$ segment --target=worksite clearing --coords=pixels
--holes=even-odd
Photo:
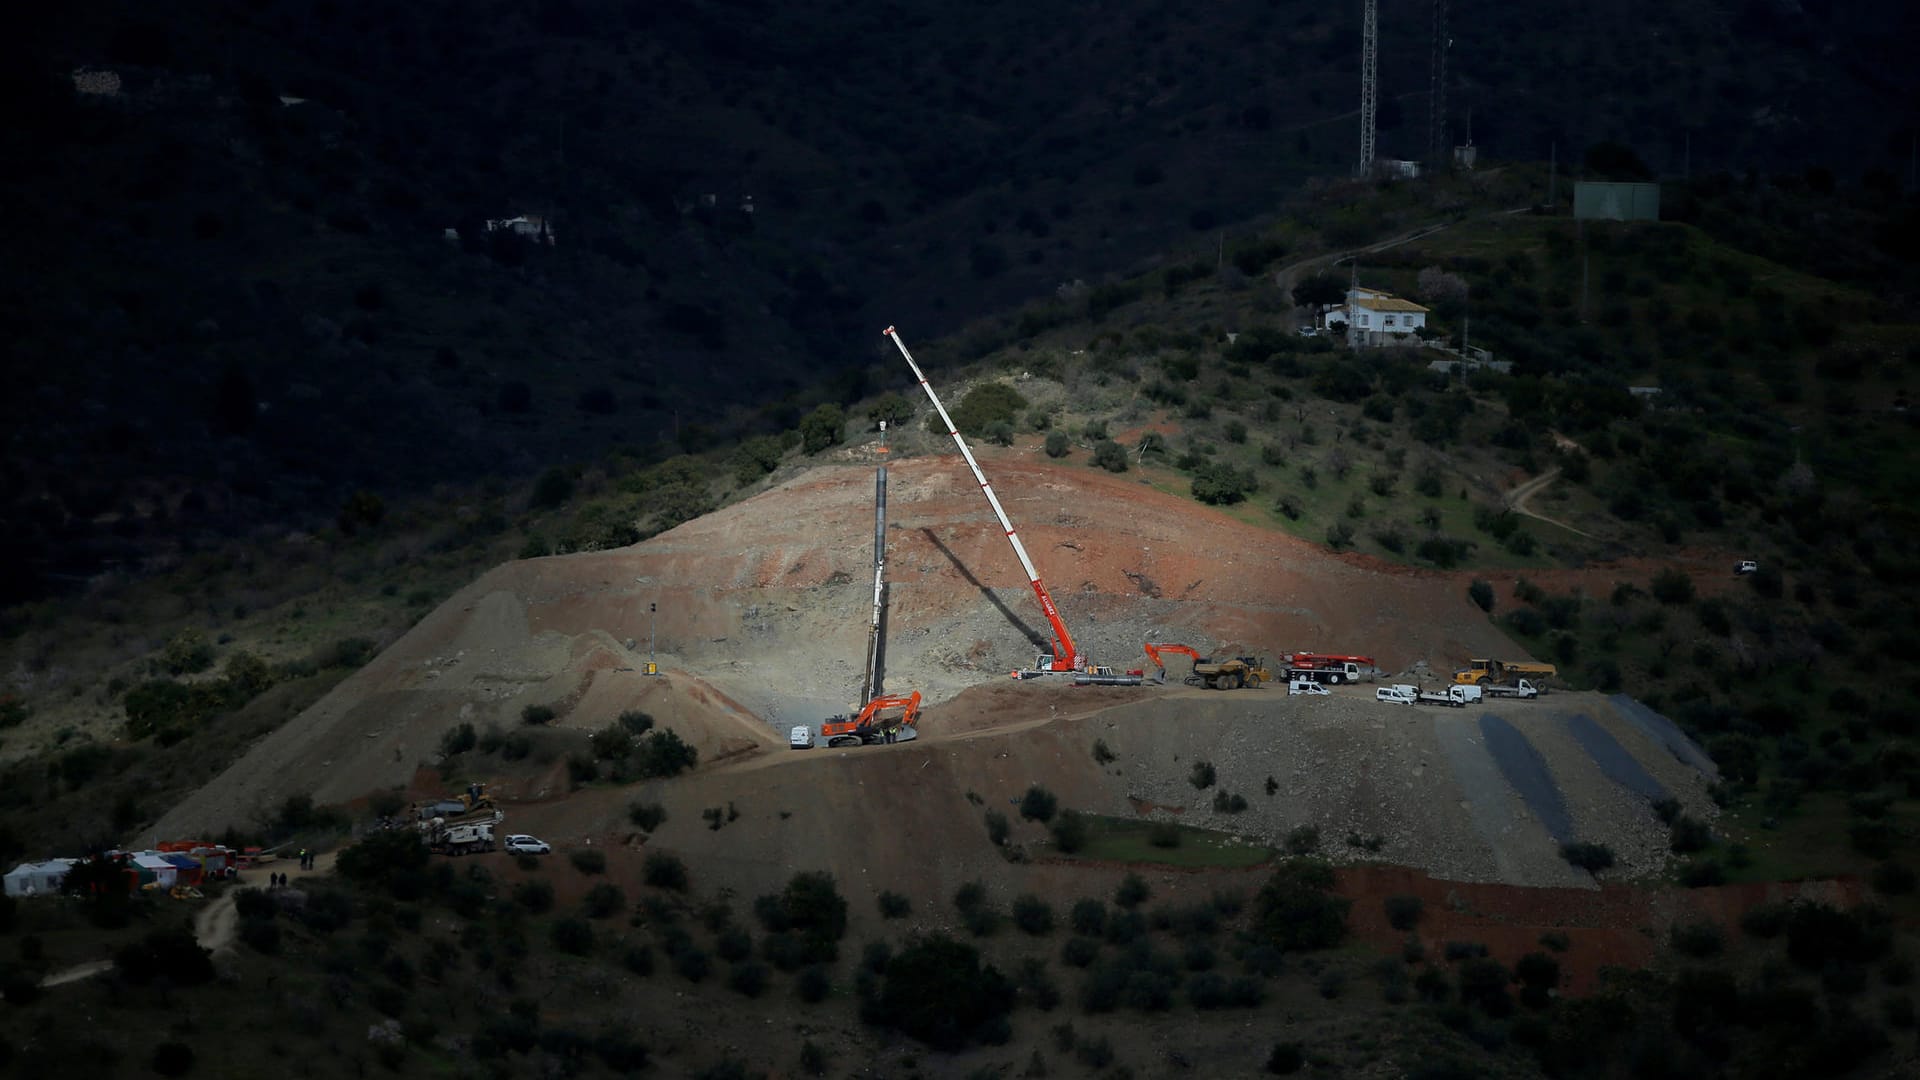
[[[1397,864],[1453,881],[1595,890],[1595,880],[1560,857],[1562,842],[1607,844],[1622,878],[1656,873],[1667,859],[1667,833],[1649,803],[1665,796],[1710,821],[1713,763],[1669,723],[1629,698],[1562,690],[1536,700],[1487,700],[1462,709],[1413,709],[1374,702],[1374,685],[1337,686],[1329,696],[1289,696],[1283,682],[1228,693],[1178,685],[1188,661],[1171,657],[1168,686],[1079,686],[1066,679],[1010,680],[1007,673],[1050,648],[1046,622],[967,466],[954,455],[891,461],[884,692],[922,695],[916,741],[789,752],[789,729],[858,710],[871,597],[873,456],[859,446],[778,486],[627,549],[505,563],[454,595],[374,660],[167,815],[156,830],[180,836],[247,822],[295,792],[343,804],[389,788],[424,796],[441,736],[461,722],[517,730],[526,705],[551,706],[556,728],[599,731],[625,710],[643,710],[699,750],[698,769],[675,779],[569,791],[564,760],[518,778],[487,777],[511,827],[568,846],[684,851],[705,885],[758,893],[797,869],[830,870],[858,908],[885,888],[933,905],[973,878],[1070,897],[1084,891],[1074,875],[1108,872],[1051,852],[1046,831],[1011,805],[1032,784],[1051,790],[1062,808],[1214,828],[1274,848],[1300,826],[1318,827],[1321,852],[1337,861]],[[1211,656],[1366,651],[1391,681],[1444,689],[1465,657],[1516,654],[1467,594],[1472,574],[1414,570],[1327,551],[1121,476],[996,447],[980,458],[1090,663],[1140,669],[1143,642],[1179,640]],[[1535,573],[1547,588],[1603,594],[1622,580],[1644,585],[1664,562]],[[989,840],[983,814],[1005,813],[1028,861],[1011,862]],[[631,802],[662,802],[669,823],[645,838],[626,821]],[[707,828],[703,808],[732,806],[725,828]],[[1215,810],[1220,792],[1245,798],[1244,811]],[[1213,786],[1193,785],[1197,762],[1213,765]],[[1688,570],[1725,572],[1710,553]],[[645,675],[653,639],[661,675]]]

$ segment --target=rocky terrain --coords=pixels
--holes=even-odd
[[[1366,685],[1323,699],[1288,698],[1280,688],[1222,693],[1183,687],[1087,688],[1006,678],[1045,649],[1045,623],[991,514],[959,460],[931,457],[893,463],[890,499],[888,690],[926,695],[919,741],[900,747],[790,754],[784,730],[843,709],[858,694],[870,593],[872,470],[859,461],[818,470],[627,550],[505,563],[454,596],[379,657],[161,821],[161,832],[193,832],[245,820],[294,792],[337,803],[411,783],[446,731],[460,723],[513,729],[530,703],[554,708],[557,726],[595,731],[627,709],[642,709],[700,749],[702,769],[653,791],[684,822],[713,804],[744,803],[761,826],[703,837],[703,857],[742,865],[824,865],[857,882],[889,847],[910,863],[937,849],[941,865],[919,882],[932,893],[998,859],[980,825],[979,800],[1012,797],[1037,782],[1082,811],[1153,814],[1278,842],[1297,826],[1318,825],[1328,854],[1414,866],[1453,880],[1592,887],[1592,878],[1559,858],[1560,843],[1588,839],[1614,848],[1624,874],[1651,872],[1665,859],[1665,832],[1648,805],[1665,795],[1706,816],[1712,764],[1647,710],[1588,693],[1441,711],[1377,703]],[[1434,683],[1466,657],[1514,652],[1466,596],[1467,575],[1413,571],[1335,555],[1103,471],[1049,465],[1008,450],[984,463],[1082,649],[1103,665],[1141,667],[1143,641],[1184,641],[1203,651],[1272,654],[1306,648],[1371,653],[1385,670]],[[513,792],[516,827],[618,841],[630,790],[572,794],[558,781]],[[1215,764],[1218,788],[1247,798],[1247,810],[1225,815],[1187,778],[1196,759]],[[1646,574],[1634,566],[1559,572],[1599,589]],[[1118,757],[1103,767],[1090,753],[1098,738]],[[643,674],[651,639],[664,675]]]

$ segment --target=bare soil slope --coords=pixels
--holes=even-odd
[[[853,464],[824,467],[627,550],[508,563],[483,576],[159,823],[161,833],[203,831],[250,818],[294,792],[337,803],[409,781],[448,729],[461,722],[515,726],[526,704],[551,705],[561,725],[596,730],[630,707],[645,710],[701,749],[702,774],[664,787],[697,819],[700,806],[774,795],[754,758],[786,758],[783,729],[843,708],[858,693],[870,597],[873,473],[852,451]],[[928,696],[922,731],[916,774],[903,780],[847,754],[820,752],[785,808],[822,807],[824,843],[845,843],[848,827],[876,834],[850,849],[864,867],[970,848],[997,862],[981,844],[927,843],[881,821],[925,791],[955,803],[944,816],[983,838],[965,792],[1017,793],[1035,781],[1055,788],[1065,804],[1124,813],[1129,795],[1176,803],[1191,756],[1214,755],[1224,783],[1275,812],[1248,816],[1247,830],[1275,838],[1296,824],[1323,822],[1334,845],[1350,830],[1393,835],[1384,857],[1471,879],[1566,884],[1569,873],[1511,807],[1468,806],[1459,830],[1443,828],[1463,781],[1482,788],[1470,745],[1482,738],[1471,711],[1429,715],[1352,698],[1307,706],[1274,691],[1221,695],[1175,688],[1087,689],[1012,683],[1005,675],[1046,646],[1046,625],[992,514],[960,460],[936,456],[891,464],[887,687]],[[1140,666],[1143,640],[1181,640],[1205,651],[1274,653],[1306,648],[1371,653],[1387,671],[1451,667],[1469,655],[1510,655],[1514,648],[1465,597],[1468,575],[1417,571],[1337,555],[1117,476],[1008,451],[984,456],[986,468],[1084,652],[1115,667]],[[1480,839],[1435,857],[1434,837],[1505,830],[1528,836],[1524,854],[1493,856]],[[1097,733],[1134,762],[1105,773],[1087,755],[1095,730],[1061,720],[1099,712]],[[775,833],[737,857],[754,864],[793,858]],[[1603,568],[1571,573],[1599,590],[1645,573]],[[651,603],[656,603],[661,678],[645,677]],[[609,800],[579,832],[614,831],[624,798]],[[1598,697],[1580,707],[1612,726],[1619,721]],[[1285,791],[1274,801],[1259,790],[1270,773]],[[1284,716],[1289,739],[1267,741]],[[1573,770],[1580,754],[1548,755]],[[1001,735],[975,747],[933,747]],[[810,853],[816,866],[839,858],[824,850]]]

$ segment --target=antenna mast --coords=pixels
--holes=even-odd
[[[1449,35],[1447,0],[1433,0],[1432,52],[1430,62],[1429,125],[1428,168],[1445,168],[1449,152],[1446,119],[1447,57],[1451,42]]]
[[[926,392],[948,432],[955,442],[985,495],[1028,577],[1030,584],[1051,627],[1054,637],[1054,657],[1044,670],[1054,672],[1080,671],[1085,664],[1059,614],[1058,610],[999,501],[968,446],[894,327],[889,326],[883,333],[892,340],[909,364],[922,389]]]
[[[1376,0],[1364,0],[1361,115],[1361,154],[1358,172],[1363,180],[1372,174],[1375,156],[1375,123],[1377,99],[1377,25]]]

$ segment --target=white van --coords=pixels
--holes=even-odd
[[[1296,679],[1290,681],[1288,685],[1288,696],[1330,696],[1331,692],[1327,687],[1315,681],[1304,679]]]
[[[810,726],[800,725],[792,727],[790,734],[790,748],[796,750],[812,749],[815,744],[813,731]]]
[[[1376,691],[1376,701],[1402,704],[1411,706],[1417,702],[1417,690],[1411,686],[1401,685],[1379,687]]]

